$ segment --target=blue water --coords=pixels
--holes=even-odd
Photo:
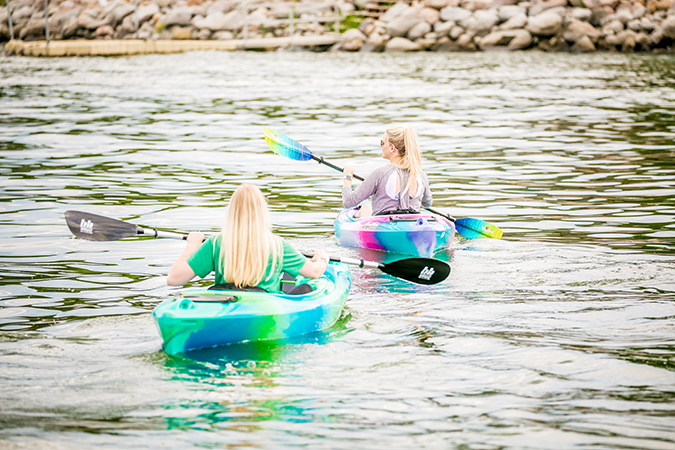
[[[384,448],[541,449],[582,448],[675,449],[675,245],[675,58],[663,55],[553,55],[540,53],[418,54],[319,54],[287,51],[270,53],[195,53],[114,58],[0,58],[0,448],[259,448],[380,449]],[[383,164],[378,144],[383,131],[392,123],[411,124],[420,136],[424,167],[434,190],[434,207],[455,217],[476,217],[498,225],[505,232],[503,240],[456,240],[451,249],[436,256],[451,263],[451,276],[438,286],[416,286],[371,269],[352,268],[352,292],[339,322],[330,331],[281,342],[243,344],[171,357],[164,354],[150,311],[176,289],[165,286],[166,272],[185,245],[179,240],[137,238],[111,242],[75,240],[65,225],[64,212],[72,208],[170,231],[216,233],[223,224],[228,196],[243,182],[258,184],[268,198],[275,230],[302,251],[322,247],[337,255],[389,261],[403,256],[338,247],[331,226],[341,207],[341,174],[314,162],[296,162],[270,153],[261,131],[266,126],[291,137],[338,166],[351,165],[362,176]],[[208,286],[210,279],[193,282],[192,286]]]

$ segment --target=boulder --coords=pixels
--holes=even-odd
[[[94,35],[97,39],[103,39],[108,38],[108,39],[112,37],[115,31],[111,25],[103,25],[95,30]]]
[[[414,15],[407,14],[398,17],[393,20],[387,25],[386,30],[389,35],[393,37],[401,37],[406,36],[409,30],[419,23],[424,21]]]
[[[207,8],[206,15],[210,14],[213,12],[222,12],[224,15],[235,9],[236,3],[232,0],[217,0]]]
[[[444,22],[451,21],[458,22],[472,15],[471,12],[461,8],[453,7],[448,7],[441,10],[440,13],[441,20],[446,21]]]
[[[596,50],[596,48],[594,44],[588,36],[583,36],[575,42],[571,49],[574,53],[583,53],[592,52]]]
[[[406,12],[408,12],[411,7],[405,3],[401,2],[397,2],[386,11],[379,19],[383,22],[389,22],[398,17],[402,15]]]
[[[435,33],[437,33],[438,37],[447,36],[449,33],[452,27],[455,26],[454,22],[442,22],[440,21],[435,24],[434,23],[433,29]]]
[[[44,18],[40,19],[36,19],[29,20],[19,33],[20,39],[25,40],[34,40],[45,35],[45,22]]]
[[[475,44],[473,35],[469,33],[465,33],[459,37],[457,41],[457,45],[460,50],[469,51],[473,51],[477,50],[476,44]]]
[[[592,12],[590,9],[584,8],[580,8],[576,7],[571,9],[570,13],[570,17],[576,20],[584,21],[586,22],[590,22],[592,17]]]
[[[458,45],[447,37],[441,37],[437,42],[437,43],[433,48],[434,51],[439,52],[455,52],[460,50]]]
[[[172,33],[172,38],[178,40],[186,40],[191,39],[191,29],[188,27],[174,26],[171,31]]]
[[[106,18],[102,19],[99,18],[99,12],[93,8],[89,8],[84,10],[77,18],[78,25],[82,28],[92,30],[94,30],[101,26],[109,24]]]
[[[562,17],[558,14],[554,12],[545,12],[529,18],[526,28],[531,34],[539,36],[550,36],[555,35],[562,31]]]
[[[567,26],[563,34],[564,39],[570,42],[574,43],[578,42],[581,37],[586,36],[594,43],[596,43],[600,36],[600,31],[588,23],[577,20],[572,20]]]
[[[367,39],[366,35],[357,29],[350,29],[340,36],[341,43],[341,49],[347,51],[359,51],[364,44]]]
[[[491,4],[492,4],[492,0],[463,0],[460,4],[461,7],[472,12],[480,10],[484,10],[490,8]]]
[[[502,22],[507,21],[515,16],[524,15],[528,12],[525,7],[513,5],[507,5],[509,6],[504,6],[498,9],[498,13],[499,17]]]
[[[424,0],[423,5],[426,7],[433,8],[439,10],[444,8],[450,5],[450,0]],[[453,6],[458,6],[458,0],[455,5]]]
[[[456,40],[465,33],[466,30],[460,26],[456,25],[450,29],[448,36],[453,40]]]
[[[183,6],[181,7],[174,8],[169,11],[164,19],[164,24],[166,27],[175,25],[182,26],[186,26],[190,24],[193,14],[193,10],[189,7]],[[183,37],[178,37],[175,39],[190,39]],[[179,32],[180,36],[184,36],[184,32]]]
[[[529,9],[529,16],[537,16],[545,11],[555,7],[567,7],[567,0],[548,0],[548,1],[537,3]]]
[[[415,25],[408,31],[407,36],[408,40],[414,41],[422,37],[431,31],[431,25],[425,21],[421,21]]]
[[[642,17],[640,20],[641,29],[648,32],[654,30],[655,26],[655,25],[650,18],[646,17]]]
[[[425,7],[418,11],[417,16],[422,19],[429,24],[433,25],[440,20],[440,13],[437,9]]]
[[[108,21],[111,26],[115,27],[122,22],[123,19],[134,11],[134,7],[126,2],[118,2],[112,11],[108,14],[105,15],[109,17]]]
[[[199,29],[207,29],[211,31],[221,31],[226,30],[226,27],[228,24],[225,13],[216,10],[207,16],[208,17],[196,16],[194,17],[191,22],[193,26]]]
[[[629,6],[628,7],[620,8],[615,14],[615,19],[620,21],[624,25],[630,21],[634,19],[633,15]]]
[[[420,45],[402,37],[395,37],[385,44],[385,52],[400,52],[417,51],[421,49]]]
[[[160,12],[159,8],[156,4],[153,3],[141,6],[140,6],[137,13],[138,19],[139,24],[143,24],[145,22],[149,20],[156,14]]]
[[[499,47],[505,47],[510,50],[518,50],[528,48],[532,42],[532,36],[528,31],[520,29],[521,30],[501,30],[493,32],[484,37],[479,40],[479,45],[481,49],[486,50]]]
[[[634,19],[626,23],[626,28],[637,32],[642,30],[640,29],[642,29],[640,20]]]
[[[234,39],[234,35],[232,32],[228,31],[217,31],[219,32],[214,32],[210,37],[214,40],[230,40]]]
[[[605,34],[614,34],[618,33],[624,29],[623,23],[622,23],[618,20],[613,20],[603,26],[602,29],[602,33]]]
[[[671,39],[675,39],[675,16],[671,15],[664,20],[661,25],[662,29],[663,35]]]
[[[474,20],[473,22],[464,26],[464,23],[460,23],[467,31],[472,33],[477,36],[482,36],[486,35],[491,31],[492,27],[499,23],[499,16],[495,10],[478,10],[472,16]]]
[[[517,15],[512,17],[497,27],[502,30],[515,29],[520,29],[525,28],[528,22],[528,17],[523,13]]]

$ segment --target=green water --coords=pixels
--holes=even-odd
[[[310,448],[353,449],[410,448],[517,449],[606,448],[662,449],[674,447],[675,251],[675,59],[665,56],[604,54],[572,55],[525,53],[366,55],[301,53],[195,53],[119,58],[0,58],[0,448]],[[266,126],[292,137],[338,166],[351,165],[363,176],[383,164],[378,143],[390,123],[412,124],[420,136],[424,167],[434,190],[434,207],[455,217],[476,217],[497,224],[504,232],[504,240],[459,240],[438,257],[451,263],[451,277],[437,286],[416,286],[371,269],[352,268],[352,291],[338,324],[327,332],[280,342],[243,344],[172,357],[165,355],[149,312],[172,292],[163,278],[185,245],[181,241],[134,239],[112,242],[74,240],[65,224],[64,211],[77,209],[171,231],[216,233],[223,224],[228,196],[243,182],[258,184],[269,200],[275,230],[302,251],[324,246],[333,255],[384,259],[379,253],[336,246],[332,222],[341,208],[341,174],[314,162],[289,161],[268,151],[261,130]]]

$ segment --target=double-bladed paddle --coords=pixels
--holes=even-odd
[[[142,228],[135,224],[116,219],[80,211],[68,210],[65,214],[67,225],[74,236],[80,238],[93,241],[113,241],[139,235],[161,238],[186,239],[187,235],[179,233],[168,232],[155,229]],[[450,267],[446,262],[431,258],[407,258],[387,263],[381,263],[359,259],[330,256],[331,261],[364,267],[376,268],[389,275],[419,284],[436,284],[446,279],[450,272]]]
[[[340,167],[330,163],[320,156],[315,156],[307,147],[292,139],[269,128],[264,127],[264,138],[269,148],[275,153],[297,161],[303,161],[314,160],[329,167],[341,172],[344,170]],[[459,234],[468,239],[483,238],[491,238],[500,239],[503,233],[501,229],[494,225],[482,220],[473,218],[466,218],[458,219],[442,213],[431,208],[426,208],[428,211],[446,218],[455,224],[456,230]],[[355,179],[362,181],[365,180],[358,175],[354,175]]]

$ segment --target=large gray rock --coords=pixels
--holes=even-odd
[[[562,32],[562,25],[563,21],[561,16],[559,14],[552,12],[545,12],[529,18],[526,28],[531,34],[539,36],[552,36]]]
[[[359,30],[354,28],[346,31],[340,37],[341,45],[341,49],[348,51],[359,51],[364,44],[367,39],[367,36]]]
[[[418,17],[411,15],[406,14],[398,17],[393,20],[387,25],[386,30],[389,35],[393,37],[401,37],[406,36],[409,30],[419,23],[424,21]]]
[[[618,20],[612,20],[604,25],[602,28],[602,33],[605,34],[614,34],[618,33],[624,29],[623,23]]]
[[[409,11],[411,7],[405,3],[401,2],[397,2],[386,11],[379,19],[383,22],[389,22],[398,17]]]
[[[45,19],[30,19],[26,24],[21,30],[19,34],[20,39],[25,40],[34,40],[45,35]]]
[[[208,8],[206,12],[207,16],[213,12],[221,12],[225,14],[231,11],[236,7],[236,3],[232,0],[218,0],[211,4]]]
[[[134,10],[133,6],[125,2],[117,2],[116,5],[108,15],[110,25],[114,27],[118,25],[127,15],[131,14]],[[108,29],[104,29],[104,31],[101,31],[96,35],[101,37],[106,36],[109,31]]]
[[[475,12],[470,16],[460,21],[460,25],[469,33],[475,36],[485,36],[492,30],[490,29],[499,22],[499,18],[495,10],[480,10]]]
[[[50,32],[54,32],[56,33],[61,31],[65,23],[72,21],[74,19],[76,20],[80,13],[81,9],[80,7],[74,7],[74,8],[66,10],[59,9],[56,13],[49,17],[49,22]]]
[[[663,35],[672,39],[675,39],[675,16],[671,15],[664,20],[661,25],[662,29]]]
[[[441,13],[441,20],[446,21],[444,22],[451,21],[458,22],[472,15],[470,11],[460,8],[454,7],[448,7],[441,10],[440,15]]]
[[[168,27],[177,25],[180,26],[186,26],[190,24],[193,14],[193,9],[186,6],[182,6],[170,10],[164,19],[164,25]],[[182,34],[180,38],[185,38]]]
[[[522,30],[501,30],[491,33],[479,40],[480,48],[484,50],[487,50],[492,48],[505,47],[510,50],[518,50],[528,48],[532,42],[532,36],[528,31],[520,29]]]
[[[425,7],[418,11],[417,16],[425,21],[431,25],[433,25],[440,20],[440,13],[437,9]]]
[[[438,37],[448,36],[450,29],[456,24],[453,22],[442,22],[440,21],[433,25],[433,30],[437,33]]]
[[[222,12],[216,10],[210,14],[206,17],[196,16],[191,21],[192,25],[200,29],[207,29],[213,31],[222,31],[226,30],[228,25],[228,21],[226,18],[226,14]]]
[[[588,36],[583,36],[575,42],[571,49],[574,52],[579,53],[583,53],[592,52],[596,50],[596,48],[594,44]]]
[[[592,11],[587,8],[580,8],[576,7],[569,10],[569,14],[571,18],[582,21],[590,22],[592,15]]]
[[[410,29],[407,34],[407,38],[414,41],[422,37],[431,31],[431,25],[425,21],[421,21]]]
[[[91,8],[89,9],[85,9],[78,17],[77,21],[79,26],[86,29],[93,30],[97,29],[101,26],[108,24],[108,18],[99,19],[99,12],[95,9]]]
[[[450,5],[450,0],[424,0],[423,4],[426,7],[434,8],[438,10],[442,9]],[[454,6],[458,6],[459,2],[455,1],[456,4],[452,5]]]
[[[556,7],[567,7],[567,0],[549,0],[544,2],[538,3],[532,6],[529,10],[529,16],[536,16],[549,9]]]
[[[571,20],[568,24],[562,36],[569,42],[575,43],[584,36],[587,36],[593,43],[597,43],[601,32],[591,25],[589,23],[577,20]]]
[[[525,28],[528,22],[528,17],[523,13],[521,13],[512,17],[497,27],[502,30],[515,29],[520,29]]]
[[[421,49],[420,45],[402,37],[395,37],[386,43],[385,48],[385,52],[400,52],[417,51]]]
[[[156,14],[160,12],[159,8],[156,4],[153,3],[138,7],[138,14],[137,12],[139,24],[143,24],[145,22],[149,20]]]
[[[508,6],[503,6],[498,9],[498,14],[501,21],[507,21],[515,16],[524,15],[527,13],[527,9],[525,7],[514,5],[506,5]]]

